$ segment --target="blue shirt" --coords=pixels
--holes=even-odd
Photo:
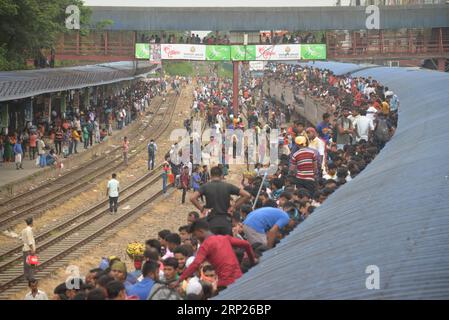
[[[137,277],[132,273],[127,273],[127,276],[126,281],[132,284],[133,284],[137,283]]]
[[[397,95],[393,95],[390,100],[390,110],[393,111],[397,111],[398,109],[398,105],[399,101]]]
[[[200,187],[201,178],[199,173],[194,173],[192,179],[192,186],[194,190],[198,190]]]
[[[328,141],[329,143],[330,135],[329,133],[324,134],[323,131],[323,129],[328,128],[330,127],[330,123],[326,123],[323,121],[317,125],[317,130],[320,137],[325,139],[327,143]]]
[[[289,222],[289,218],[288,214],[281,210],[276,208],[268,207],[264,207],[255,210],[250,213],[246,218],[243,223],[249,227],[250,227],[259,233],[265,233],[271,229],[275,224],[281,229],[285,227]]]
[[[138,296],[140,300],[147,300],[147,299],[154,284],[155,283],[153,279],[149,278],[145,278],[140,282],[138,282],[132,286],[128,289],[127,288],[127,293],[130,297],[130,295],[134,295]]]
[[[22,145],[18,143],[17,142],[14,146],[13,150],[15,154],[23,154],[23,152]]]

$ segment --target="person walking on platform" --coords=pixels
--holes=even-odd
[[[23,169],[22,163],[23,159],[23,154],[22,141],[19,139],[17,139],[13,149],[15,156],[15,160],[16,168],[17,170],[22,169]]]
[[[154,169],[155,155],[155,154],[157,150],[157,146],[153,139],[151,139],[149,144],[148,145],[148,170],[152,170]]]
[[[62,152],[62,144],[64,136],[64,133],[61,127],[58,127],[55,134],[55,144],[56,154],[60,155]]]
[[[30,160],[34,160],[35,158],[36,153],[37,149],[37,134],[36,132],[32,132],[30,135],[29,140],[29,145],[30,149],[29,150]]]
[[[114,172],[112,175],[112,179],[108,181],[107,188],[107,193],[109,197],[109,198],[110,209],[111,215],[114,211],[116,214],[118,206],[119,188],[119,182],[116,178],[116,174]]]
[[[128,156],[129,146],[129,142],[126,136],[125,135],[124,140],[122,146],[123,150],[123,154],[124,160],[125,165],[128,165]]]
[[[82,136],[84,144],[84,149],[88,149],[89,143],[89,132],[86,125],[85,127],[84,125],[83,130],[83,136]]]
[[[27,259],[31,254],[31,256],[35,255],[36,249],[34,236],[32,228],[33,226],[33,218],[30,217],[25,220],[27,226],[21,231],[21,239],[23,243],[23,250],[22,248],[23,255],[24,276],[28,280],[32,279],[34,275],[34,271],[32,266],[28,263]]]
[[[80,142],[80,137],[79,132],[75,129],[73,129],[72,132],[72,136],[73,150],[76,155],[78,153],[77,150],[78,143]],[[70,147],[69,155],[70,154],[72,154],[72,147]]]

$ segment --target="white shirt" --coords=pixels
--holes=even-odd
[[[370,106],[367,110],[367,113],[366,117],[367,117],[372,121],[374,121],[375,117],[375,115],[378,111],[377,110],[374,106]]]
[[[119,195],[119,183],[116,179],[112,179],[108,181],[108,187],[109,197],[118,197]]]
[[[323,177],[323,179],[328,180],[332,180],[330,179],[334,180],[337,180],[337,176],[336,174],[332,176],[328,175],[330,174],[325,174]]]
[[[24,300],[48,300],[48,297],[44,291],[38,290],[34,298],[31,291],[25,295]]]
[[[355,126],[356,120],[361,116],[359,115],[355,116],[351,115],[347,117],[349,118],[348,119],[352,122],[353,127]]]
[[[189,174],[191,177],[192,173],[192,169],[193,167],[192,162],[189,161],[187,165],[189,170]]]
[[[374,126],[373,121],[366,116],[361,116],[356,119],[355,123],[357,135],[357,139],[356,137],[357,142],[363,139],[368,142],[369,132],[373,130],[374,130]]]

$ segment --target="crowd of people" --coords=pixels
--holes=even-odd
[[[217,137],[225,137],[227,131],[248,130],[267,133],[274,128],[280,129],[278,160],[275,172],[269,171],[268,164],[259,163],[243,174],[240,186],[228,182],[226,177],[230,161],[237,153],[234,141],[229,145],[231,150],[222,150],[222,164],[194,164],[191,158],[177,167],[178,186],[183,189],[182,202],[185,202],[187,190],[193,188],[190,200],[197,210],[186,213],[186,221],[176,230],[161,230],[156,238],[127,245],[126,252],[133,262],[134,269],[130,271],[125,262],[116,256],[106,257],[82,279],[73,279],[79,286],[68,286],[66,281],[54,289],[54,299],[97,300],[122,300],[126,299],[155,300],[195,300],[211,298],[234,282],[259,261],[264,252],[274,247],[293,230],[302,223],[331,195],[341,186],[350,182],[370,163],[395,132],[399,102],[395,94],[388,88],[371,78],[353,77],[349,74],[338,76],[330,71],[296,65],[270,64],[263,80],[255,79],[244,73],[238,115],[232,108],[231,81],[212,78],[198,79],[193,95],[192,117],[185,122],[186,131],[192,132],[191,124],[194,118],[205,119]],[[262,81],[278,81],[328,107],[330,111],[323,114],[320,122],[315,127],[299,116],[285,101],[262,93]],[[165,172],[174,170],[176,158],[182,156],[182,150],[178,151],[175,144],[166,156]],[[30,295],[41,299],[45,295],[38,290],[36,279],[30,279]],[[149,145],[154,152],[156,148],[152,140]],[[256,140],[255,145],[263,143]],[[195,141],[193,136],[191,148]]]
[[[88,106],[85,111],[63,116],[53,112],[52,121],[37,125],[31,122],[27,123],[25,128],[19,131],[0,135],[0,162],[15,162],[17,170],[23,169],[23,160],[27,158],[31,160],[36,160],[36,165],[41,167],[52,166],[62,167],[61,159],[78,153],[81,148],[87,149],[97,143],[103,142],[112,134],[113,130],[121,130],[130,123],[141,116],[149,105],[151,98],[164,92],[163,87],[158,81],[138,81],[103,100],[98,99],[97,105]]]
[[[159,43],[170,44],[196,44],[219,45],[227,45],[232,44],[228,34],[220,34],[208,35],[201,37],[197,34],[192,33],[191,35],[183,36],[177,36],[173,34],[164,34],[157,34],[147,35],[143,34],[139,36],[139,41],[143,42],[159,44]],[[311,32],[299,32],[293,33],[278,31],[274,32],[263,32],[259,34],[258,44],[298,44],[305,43],[309,44],[326,43],[324,33],[318,38],[318,36]],[[253,42],[249,41],[252,45]]]

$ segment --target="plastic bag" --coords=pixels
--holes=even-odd
[[[26,263],[29,265],[37,265],[39,264],[38,257],[37,255],[28,255],[26,259]]]

